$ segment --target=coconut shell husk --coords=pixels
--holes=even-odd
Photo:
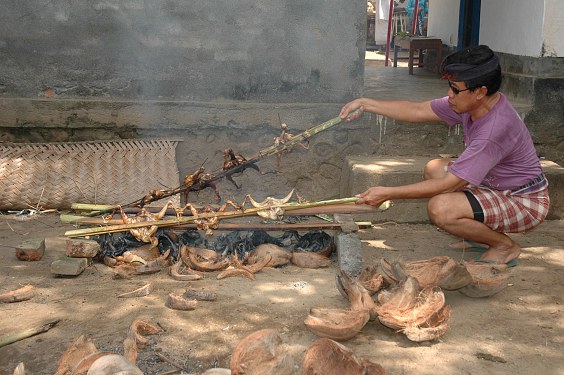
[[[187,256],[182,257],[182,251],[181,254],[182,259],[188,267],[194,270],[198,271],[207,272],[211,272],[223,270],[227,268],[230,264],[228,259],[224,258],[220,258],[216,252],[212,250],[208,249],[201,249],[193,247],[186,247],[185,253],[186,251]]]
[[[365,358],[361,362],[362,365],[364,369],[364,371],[363,375],[387,375],[387,373],[385,369],[380,365],[369,360]]]
[[[124,357],[120,355],[116,354],[110,354],[101,357],[96,360],[89,369],[87,373],[89,375],[109,375],[116,374],[139,375],[143,375],[143,372],[136,366],[132,364]]]
[[[26,285],[16,290],[0,294],[0,303],[11,303],[25,301],[30,299],[34,297],[35,293],[35,288],[31,285]]]
[[[270,254],[272,259],[267,263],[266,267],[277,267],[287,265],[290,261],[293,253],[279,246],[272,244],[265,243],[258,246],[251,252],[249,259],[249,263],[253,264],[255,263],[259,263],[266,257]]]
[[[335,243],[332,237],[331,239],[326,246],[322,249],[316,252],[318,254],[326,257],[330,257],[334,251],[335,249]]]
[[[388,312],[386,311],[403,312],[408,312],[416,305],[418,296],[421,289],[417,279],[408,276],[407,279],[390,290],[382,290],[377,296],[380,306],[377,306],[377,310],[378,314]]]
[[[219,273],[216,278],[218,279],[222,279],[230,277],[244,277],[250,280],[255,281],[256,281],[256,276],[246,268],[229,268]]]
[[[302,375],[387,375],[385,369],[380,365],[365,358],[360,361],[351,350],[342,344],[327,338],[320,338],[309,347],[305,354],[302,367]]]
[[[191,269],[186,266],[182,260],[180,260],[169,267],[169,274],[172,279],[179,281],[192,281],[201,279],[204,277],[202,273]]]
[[[282,339],[276,330],[272,329],[264,329],[253,333],[241,340],[232,353],[230,364],[231,374],[236,375],[297,375],[294,360],[286,351],[283,346]]]
[[[25,366],[23,362],[20,362],[14,370],[13,375],[25,375]]]
[[[170,250],[167,250],[165,253],[155,259],[150,261],[145,264],[135,267],[135,272],[137,275],[157,273],[164,269],[169,267],[171,265]]]
[[[188,310],[194,310],[197,306],[197,300],[183,297],[183,296],[172,293],[168,293],[167,300],[165,306],[171,309],[187,311]]]
[[[377,317],[376,303],[372,299],[369,293],[359,282],[354,280],[345,273],[341,271],[336,277],[336,286],[343,296],[348,299],[351,306],[351,310],[365,310],[369,311],[371,321]]]
[[[437,287],[432,288],[424,288],[417,297],[415,305],[410,310],[400,309],[396,309],[392,306],[386,305],[381,306],[378,317],[381,323],[393,329],[403,329],[409,326],[419,327],[424,325],[428,322],[432,320],[433,316],[439,312],[445,305],[445,297],[443,292]]]
[[[378,266],[368,266],[363,269],[358,277],[358,281],[369,293],[371,295],[375,294],[387,285],[385,281],[383,276],[378,271]]]
[[[72,371],[70,374],[74,375],[87,374],[90,368],[95,361],[104,356],[112,354],[116,354],[115,353],[109,352],[97,352],[87,356],[80,361]]]
[[[128,333],[128,336],[134,339],[138,349],[142,349],[148,344],[148,340],[143,336],[156,334],[162,332],[162,329],[156,326],[141,320],[137,319],[131,323]]]
[[[253,274],[258,272],[268,265],[272,259],[272,255],[270,254],[266,254],[266,256],[260,260],[256,259],[254,259],[259,261],[251,264],[249,263],[244,267],[247,269]]]
[[[309,347],[305,353],[302,367],[303,375],[364,375],[364,368],[351,350],[345,346],[328,338],[320,338]]]
[[[465,266],[472,277],[472,282],[463,288],[459,289],[459,292],[469,297],[478,298],[491,296],[499,292],[507,287],[507,282],[510,275],[510,271],[508,266],[504,264],[495,264],[479,262],[466,262]]]
[[[297,251],[293,251],[291,258],[291,263],[301,268],[311,268],[309,269],[326,268],[331,265],[331,259],[326,256],[317,253]]]
[[[435,314],[434,314],[423,324],[418,326],[412,325],[405,327],[402,331],[410,341],[418,342],[431,341],[440,337],[445,334],[449,327],[451,312],[450,306],[446,305]]]
[[[311,308],[309,314],[305,320],[304,323],[309,330],[316,335],[338,341],[345,341],[352,338],[358,334],[370,319],[370,313],[366,310],[353,310],[341,309],[319,308]]]
[[[55,375],[62,375],[71,373],[84,358],[90,355],[99,352],[92,340],[83,335],[81,335],[72,342],[63,354],[58,361]]]
[[[187,299],[194,299],[200,301],[216,301],[217,299],[217,294],[212,292],[200,291],[192,289],[188,289],[183,293],[183,297]]]
[[[445,290],[457,290],[471,283],[472,277],[464,265],[447,256],[438,256],[428,259],[416,261],[407,263],[402,267],[406,274],[416,278],[422,287],[429,287],[438,286]],[[383,272],[390,278],[397,282],[400,278],[396,273],[392,264],[383,259],[381,262]]]

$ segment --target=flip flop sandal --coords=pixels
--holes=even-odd
[[[452,251],[461,251],[479,253],[483,253],[487,251],[488,247],[478,244],[472,241],[465,240],[459,242],[463,242],[468,245],[465,248],[461,247],[448,246],[448,249]]]
[[[480,257],[480,255],[479,255],[472,261],[481,263],[500,264],[504,264],[508,266],[509,267],[514,267],[519,264],[518,259],[513,259],[510,261],[506,263],[501,263],[491,260],[485,260],[479,259]]]

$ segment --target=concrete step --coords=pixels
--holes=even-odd
[[[347,197],[360,193],[372,186],[394,186],[418,182],[422,180],[422,172],[425,165],[432,158],[428,157],[376,156],[349,156],[345,158],[340,185],[340,196]],[[387,210],[375,213],[354,215],[355,220],[382,222],[390,221],[404,223],[429,223],[426,209],[427,205],[427,199],[407,200],[394,201],[392,207]],[[541,165],[550,185],[551,206],[547,220],[559,220],[564,219],[564,168],[554,162],[546,160],[541,160]]]

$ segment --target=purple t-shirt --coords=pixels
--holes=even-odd
[[[436,99],[431,102],[431,107],[435,114],[451,126],[462,122],[464,135],[465,149],[450,167],[450,172],[473,185],[483,185],[498,190],[512,190],[529,182],[541,174],[541,166],[529,132],[526,126],[505,96],[502,93],[500,99],[488,113],[474,122],[468,113],[458,114],[450,108],[447,97]]]

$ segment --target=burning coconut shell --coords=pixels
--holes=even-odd
[[[250,375],[254,374],[259,375],[297,375],[294,359],[286,351],[283,346],[282,339],[276,330],[272,329],[263,329],[249,335],[239,342],[232,354],[230,363],[231,375]]]
[[[381,366],[366,359],[359,361],[352,351],[344,345],[327,338],[320,338],[313,345],[309,347],[304,356],[303,365],[303,375],[341,375],[345,374],[350,375],[386,375],[386,371]]]
[[[459,290],[459,292],[469,297],[479,298],[491,296],[499,292],[507,287],[507,282],[510,275],[510,271],[508,266],[504,264],[495,264],[479,262],[466,262],[465,265],[472,278],[472,282]]]

